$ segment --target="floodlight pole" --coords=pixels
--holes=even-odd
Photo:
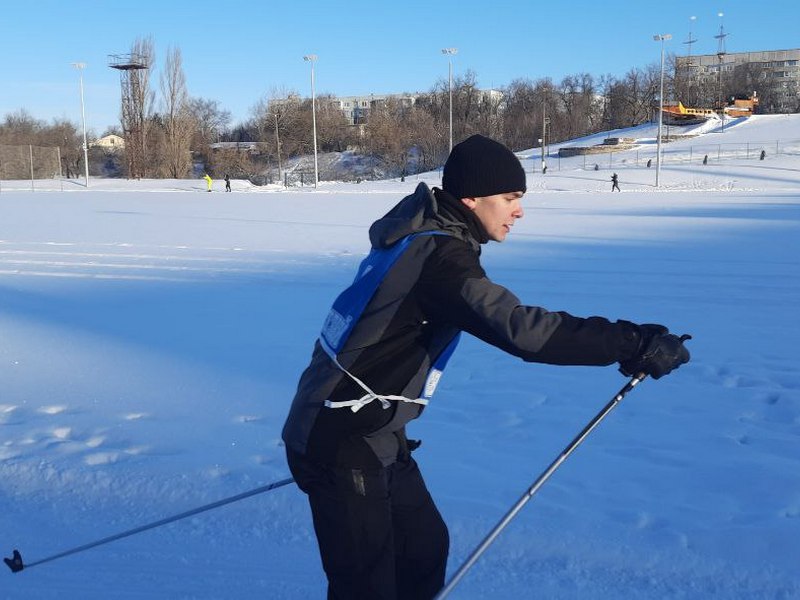
[[[72,66],[78,69],[79,73],[81,108],[82,117],[83,139],[84,166],[85,174],[85,187],[89,188],[88,153],[86,127],[85,107],[84,98],[84,91],[82,73],[83,69],[86,67],[86,63],[72,63]]]
[[[448,63],[449,67],[448,71],[449,91],[449,150],[452,151],[453,145],[453,90],[452,67],[452,56],[458,53],[458,48],[445,48],[440,51],[448,57]]]
[[[654,41],[661,41],[661,63],[660,82],[659,105],[658,131],[657,138],[657,152],[656,175],[655,187],[658,188],[660,184],[661,156],[663,112],[664,78],[664,42],[672,38],[672,34],[661,34],[653,36]]]
[[[316,189],[319,181],[318,174],[317,142],[315,107],[315,91],[314,68],[314,64],[318,57],[314,54],[313,54],[303,56],[304,61],[311,63],[311,83],[312,105],[313,142],[314,148],[314,186]]]
[[[546,157],[548,154],[546,147],[547,147],[547,126],[550,122],[550,120],[546,115],[546,107],[547,95],[545,91],[545,96],[543,101],[542,114],[542,130],[541,153],[541,165],[542,175],[546,174],[547,165],[546,162]]]
[[[542,167],[543,170],[544,164],[544,139],[542,138],[538,138],[538,142],[540,145],[540,155]],[[532,168],[532,172],[535,172],[535,163]]]
[[[275,120],[275,125],[276,145],[277,149],[278,169],[278,175],[279,183],[282,181],[281,156],[280,142],[278,124],[278,114],[276,113],[274,114]]]

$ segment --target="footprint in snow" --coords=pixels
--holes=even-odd
[[[13,424],[14,421],[12,419],[15,412],[19,407],[15,405],[4,404],[0,404],[0,425]]]
[[[259,422],[264,420],[264,418],[260,416],[246,415],[242,415],[234,418],[234,422],[241,423],[252,423]]]
[[[67,406],[61,405],[52,405],[50,406],[42,406],[36,411],[42,414],[53,415],[60,414],[67,410]]]
[[[96,448],[102,445],[106,439],[105,436],[93,436],[84,442],[87,447],[92,448]]]
[[[90,466],[96,466],[116,463],[119,459],[121,455],[117,452],[97,452],[99,453],[88,454],[84,459],[84,463]]]
[[[58,440],[68,440],[72,433],[72,427],[57,427],[52,430],[52,436]]]
[[[129,413],[124,416],[124,419],[129,421],[138,420],[146,418],[150,416],[148,413]]]

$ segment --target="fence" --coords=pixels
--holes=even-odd
[[[61,164],[60,147],[45,147],[29,145],[0,145],[0,180],[31,180],[31,190],[35,190],[35,181],[43,179],[53,179],[61,177]]]
[[[722,142],[672,146],[678,140],[662,141],[661,164],[705,164],[737,159],[756,160],[768,155],[793,155],[800,156],[800,138],[768,141],[752,141],[737,143]],[[556,170],[561,170],[563,161],[565,168],[573,169],[581,166],[585,169],[600,168],[609,168],[622,165],[655,166],[656,161],[657,143],[639,144],[635,151],[622,151],[610,145],[608,152],[598,152],[570,157],[560,157],[557,152],[546,154],[548,169],[552,168],[553,162],[557,160]],[[541,155],[531,154],[536,169],[539,165]]]

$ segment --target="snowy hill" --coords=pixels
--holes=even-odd
[[[590,146],[612,136],[637,138],[636,147],[607,156],[557,159],[555,145],[543,176],[538,148],[519,153],[529,175],[525,214],[506,243],[486,246],[482,261],[489,275],[529,303],[578,314],[663,323],[691,335],[692,362],[667,379],[645,382],[631,393],[519,515],[458,587],[452,598],[709,599],[800,598],[800,457],[800,368],[794,355],[800,331],[800,115],[753,117],[665,145],[660,189],[654,188],[655,127],[604,133],[569,144]],[[28,565],[77,546],[286,478],[280,428],[326,311],[367,250],[367,228],[419,182],[440,183],[436,171],[398,181],[322,184],[318,190],[233,182],[234,193],[206,193],[203,180],[124,180],[54,181],[0,182],[0,509],[0,540],[4,557],[17,547]],[[525,364],[473,339],[462,341],[431,405],[410,431],[425,442],[416,455],[451,532],[451,574],[532,481],[626,381],[612,368],[572,368]],[[286,487],[93,549],[3,576],[0,599],[197,598],[325,598],[324,581],[305,497],[293,486]],[[611,194],[610,173],[619,173],[622,193]]]

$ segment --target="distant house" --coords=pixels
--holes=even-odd
[[[95,148],[96,147],[112,151],[119,150],[124,150],[125,144],[125,140],[121,136],[114,134],[109,134],[98,139],[90,143],[89,147]]]

